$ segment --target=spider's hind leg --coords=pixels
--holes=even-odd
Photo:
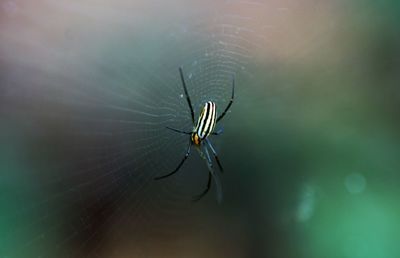
[[[178,133],[185,134],[189,135],[193,133],[190,132],[187,132],[173,128],[167,126],[166,128],[170,130]]]
[[[223,132],[224,131],[223,128],[218,129],[216,132],[213,132],[210,134],[215,135],[221,135]]]

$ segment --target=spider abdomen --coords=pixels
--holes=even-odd
[[[209,101],[205,103],[205,104],[201,111],[199,118],[191,138],[193,143],[198,146],[201,142],[201,141],[208,137],[211,134],[215,127],[216,123],[216,104],[213,102]]]

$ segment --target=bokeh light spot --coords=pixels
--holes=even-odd
[[[302,189],[299,196],[299,201],[296,214],[296,220],[299,222],[305,222],[309,220],[312,216],[314,212],[315,206],[316,192],[314,187],[310,185],[305,185]]]
[[[348,175],[347,175],[345,179],[345,186],[348,192],[352,194],[358,194],[363,193],[366,187],[366,180],[364,176],[362,174],[358,173],[352,173]]]

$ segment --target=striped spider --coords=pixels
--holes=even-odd
[[[190,154],[192,145],[194,145],[203,159],[207,162],[207,166],[209,171],[208,176],[208,181],[206,189],[200,194],[194,197],[192,201],[197,201],[207,194],[211,185],[211,178],[213,178],[217,189],[217,198],[218,202],[222,202],[222,186],[218,174],[214,173],[213,166],[208,150],[209,147],[216,161],[221,172],[223,172],[223,169],[219,160],[217,153],[208,138],[211,135],[218,135],[222,133],[222,130],[214,132],[214,129],[216,125],[225,115],[233,103],[235,82],[234,77],[232,79],[232,94],[229,102],[222,114],[217,117],[216,104],[211,101],[206,102],[201,110],[197,123],[195,123],[194,113],[190,98],[187,89],[182,68],[180,66],[179,71],[185,95],[190,109],[193,126],[193,130],[190,132],[180,130],[169,127],[165,128],[181,134],[191,135],[190,136],[189,142],[185,156],[178,165],[176,169],[165,175],[154,178],[157,180],[162,179],[170,176],[176,173],[181,167]]]

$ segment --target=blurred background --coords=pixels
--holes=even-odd
[[[30,1],[0,0],[0,257],[218,257],[391,258],[400,257],[397,238],[400,231],[399,181],[400,155],[400,97],[399,80],[400,60],[399,3],[395,1],[260,0],[202,1],[86,0],[82,1],[48,0]],[[236,79],[236,98],[231,110],[217,126],[225,130],[222,136],[211,136],[225,170],[222,176],[224,202],[217,204],[214,185],[207,196],[195,204],[190,200],[207,186],[207,166],[194,149],[178,174],[156,182],[153,178],[173,171],[185,153],[189,137],[166,130],[166,126],[189,130],[193,128],[178,72],[179,65],[183,68],[196,115],[205,101],[214,100],[220,113],[229,100],[232,74]]]

